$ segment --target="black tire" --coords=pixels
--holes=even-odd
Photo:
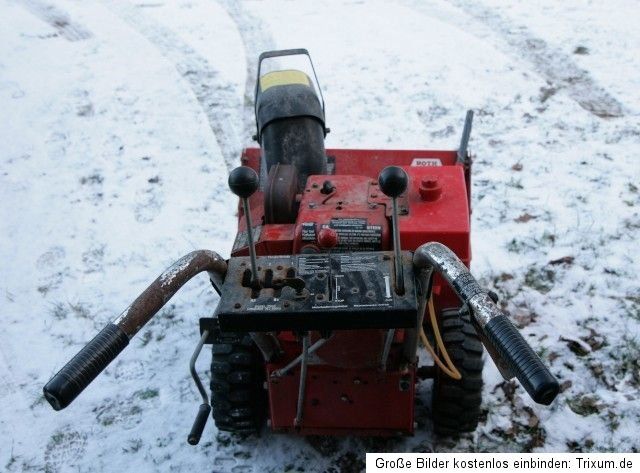
[[[211,372],[212,416],[218,429],[222,431],[245,434],[257,433],[262,427],[266,419],[267,409],[267,394],[263,387],[265,376],[264,362],[261,354],[249,335],[245,333],[223,333],[216,329],[213,335]]]
[[[446,309],[441,312],[440,323],[440,329],[444,344],[454,364],[463,377],[459,380],[454,380],[444,373],[436,366],[432,396],[432,407],[434,430],[438,435],[447,436],[455,436],[464,432],[471,432],[476,429],[481,412],[482,394],[483,347],[471,322],[468,311],[459,312],[459,309]]]

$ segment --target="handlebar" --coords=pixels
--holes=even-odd
[[[485,325],[484,329],[488,339],[499,354],[507,363],[530,396],[538,403],[548,405],[554,400],[559,390],[558,382],[524,339],[520,333],[507,318],[504,314],[494,318]]]
[[[117,356],[129,344],[129,338],[117,325],[108,324],[59,371],[43,388],[45,398],[55,410],[60,410],[68,406]]]
[[[422,244],[415,252],[413,263],[417,269],[430,271],[434,270],[441,274],[452,287],[459,297],[469,308],[476,327],[480,332],[480,338],[486,345],[489,353],[498,365],[505,363],[520,382],[534,401],[541,404],[549,405],[555,398],[559,391],[558,382],[513,325],[474,278],[466,267],[450,249],[437,242]]]
[[[217,253],[207,250],[197,250],[181,258],[168,268],[114,321],[106,326],[59,371],[43,388],[44,396],[55,410],[60,410],[66,407],[109,365],[128,344],[130,339],[163,307],[184,284],[201,272],[208,271],[214,286],[223,280],[227,270],[227,264]]]

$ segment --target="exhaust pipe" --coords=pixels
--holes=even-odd
[[[207,250],[197,250],[181,258],[168,268],[153,282],[138,297],[117,319],[107,325],[60,370],[43,388],[44,395],[54,410],[60,410],[66,407],[110,364],[129,343],[130,339],[163,307],[184,284],[203,271],[208,271],[212,283],[218,292],[227,270],[227,265],[224,259],[214,252]]]
[[[435,271],[441,274],[457,294],[463,303],[467,305],[481,340],[499,368],[506,365],[511,373],[517,378],[534,401],[541,404],[548,405],[554,400],[559,391],[558,382],[518,331],[471,274],[467,268],[451,250],[440,243],[432,242],[421,245],[414,254],[413,263],[417,270]],[[507,379],[514,376],[506,375]],[[506,370],[501,370],[504,376]]]

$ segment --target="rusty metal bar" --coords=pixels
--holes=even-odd
[[[80,350],[43,388],[44,396],[55,410],[63,409],[71,403],[118,355],[128,344],[130,339],[162,308],[185,283],[201,272],[209,271],[212,281],[222,281],[227,271],[227,264],[217,253],[207,250],[197,250],[183,257],[177,261],[166,270],[140,294],[132,304],[114,321],[110,323]]]
[[[227,265],[224,259],[215,252],[208,250],[196,250],[182,257],[168,268],[140,294],[128,308],[124,310],[113,323],[117,326],[131,339],[175,294],[184,284],[203,271],[213,273],[212,278],[223,280],[227,270]]]

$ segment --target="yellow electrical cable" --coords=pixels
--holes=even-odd
[[[460,380],[462,376],[453,363],[444,345],[438,325],[432,298],[430,298],[428,304],[428,310],[432,327],[436,340],[437,345],[441,352],[448,366],[445,365],[436,354],[435,351],[428,340],[422,326],[421,325],[419,335],[423,344],[434,360],[434,361],[442,371],[453,379]]]

